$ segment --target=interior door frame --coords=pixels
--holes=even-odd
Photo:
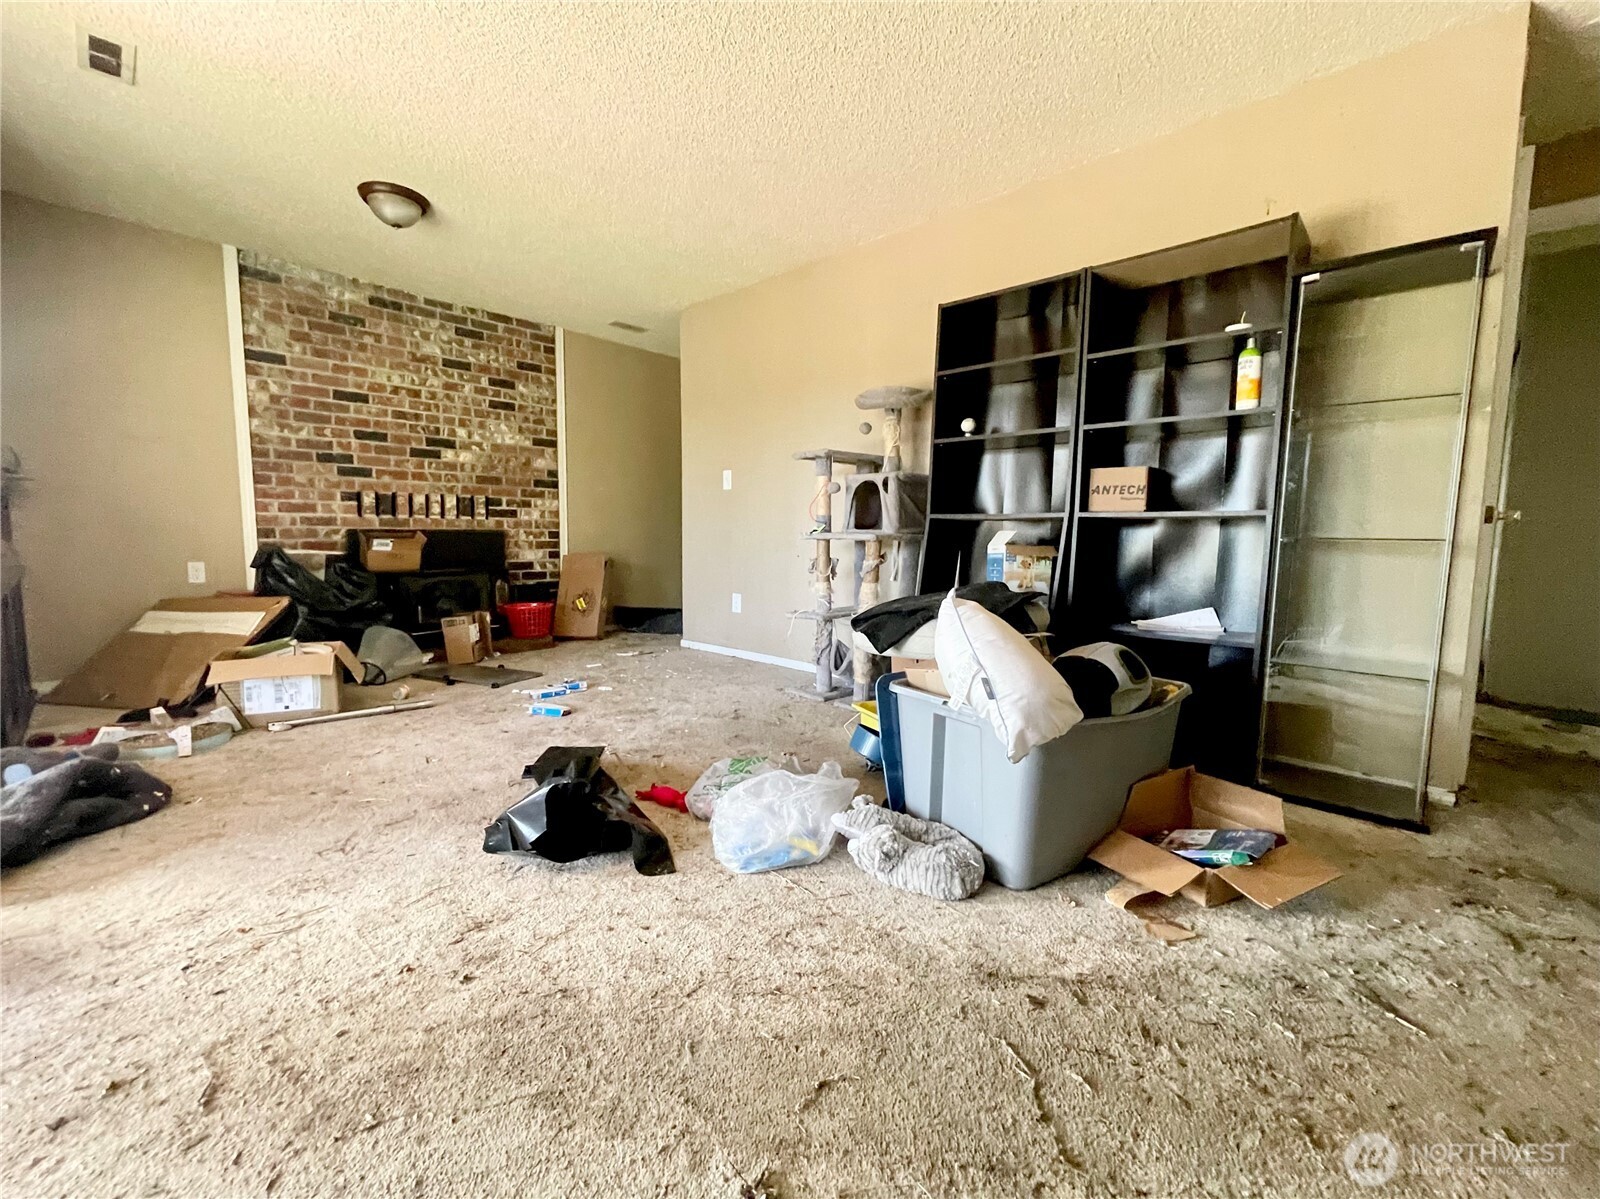
[[[1492,643],[1493,624],[1505,526],[1503,515],[1510,505],[1510,470],[1520,392],[1521,328],[1533,258],[1544,252],[1559,252],[1560,247],[1538,248],[1538,238],[1589,226],[1600,226],[1600,195],[1531,210],[1527,215],[1524,235],[1515,253],[1516,277],[1514,331],[1511,343],[1504,425],[1501,434],[1497,485],[1492,506],[1486,505],[1483,522],[1491,526],[1486,591],[1474,682],[1474,702],[1483,702],[1487,696],[1484,685]],[[1530,174],[1535,147],[1523,148]],[[1512,264],[1508,253],[1508,273]]]

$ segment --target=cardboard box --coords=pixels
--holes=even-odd
[[[294,643],[287,651],[253,656],[248,649],[231,651],[210,663],[206,682],[218,687],[251,727],[265,727],[269,722],[338,712],[340,708],[339,674],[341,666],[359,683],[364,673],[360,662],[342,641]]]
[[[216,595],[209,597],[179,597],[163,599],[89,658],[85,663],[41,699],[46,703],[131,710],[181,702],[191,697],[206,677],[208,665],[215,657],[246,644],[270,626],[291,602],[286,597]]]
[[[553,635],[558,638],[592,639],[602,637],[608,626],[611,606],[608,555],[597,553],[574,553],[563,556],[556,606],[553,618]]]
[[[934,659],[918,659],[890,657],[890,673],[905,672],[906,682],[917,689],[948,698],[949,693],[943,682],[942,676]]]
[[[988,581],[1002,581],[1013,591],[1049,594],[1057,552],[1054,546],[1013,544],[1014,531],[1001,531],[988,542],[986,577]]]
[[[469,665],[483,660],[492,651],[491,634],[491,614],[481,610],[470,613],[459,614],[442,618],[441,625],[447,662],[454,665]]]
[[[423,532],[415,530],[359,530],[360,559],[364,568],[375,573],[405,573],[420,571],[424,544],[427,539]]]
[[[1203,907],[1218,906],[1244,895],[1263,908],[1273,908],[1342,876],[1340,871],[1287,838],[1281,800],[1269,794],[1195,772],[1193,766],[1168,771],[1133,785],[1118,828],[1089,850],[1088,857],[1138,885],[1122,891],[1124,900],[1146,893],[1180,894]],[[1156,846],[1143,838],[1179,828],[1260,828],[1280,834],[1286,840],[1253,865],[1207,869]]]
[[[1140,466],[1090,468],[1087,511],[1145,511],[1158,510],[1164,506],[1165,472],[1156,468]]]

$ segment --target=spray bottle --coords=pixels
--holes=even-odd
[[[1236,366],[1236,381],[1234,399],[1234,409],[1241,410],[1256,408],[1260,405],[1263,364],[1262,357],[1255,335],[1247,337],[1245,346],[1239,353]]]

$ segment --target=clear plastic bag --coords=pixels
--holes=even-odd
[[[785,770],[771,770],[752,777],[725,792],[717,801],[710,820],[714,855],[729,870],[742,873],[764,871],[812,863],[828,856],[837,833],[831,816],[847,810],[856,791],[856,780],[843,777],[839,764],[829,761],[815,774],[800,774]]]
[[[688,812],[702,820],[710,820],[717,800],[729,790],[757,775],[777,770],[802,771],[800,763],[793,756],[773,757],[754,755],[720,759],[707,768],[685,795]]]

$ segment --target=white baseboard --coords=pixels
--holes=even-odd
[[[815,664],[751,651],[682,639],[679,644],[684,648],[728,656],[799,671],[809,674],[815,673]]]

